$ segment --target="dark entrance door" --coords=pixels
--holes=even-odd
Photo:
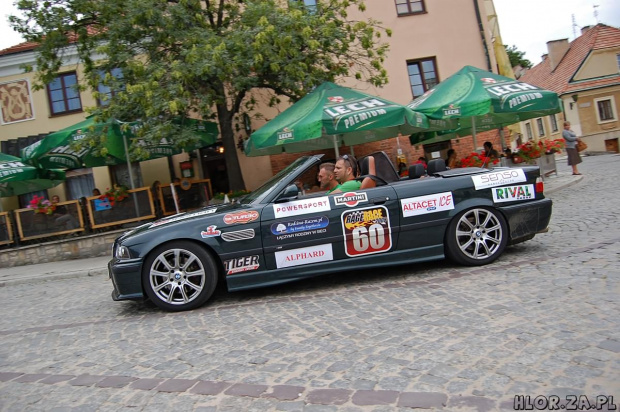
[[[200,149],[201,160],[205,180],[206,179],[210,179],[213,193],[229,193],[229,184],[224,154],[218,150],[218,147]]]

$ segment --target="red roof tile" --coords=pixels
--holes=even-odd
[[[0,56],[17,53],[34,50],[38,45],[38,43],[30,42],[25,42],[18,44],[2,50],[0,50]]]
[[[519,80],[528,83],[553,91],[561,95],[575,91],[620,84],[620,76],[617,72],[607,77],[580,81],[572,81],[575,75],[592,50],[598,50],[620,46],[620,29],[602,24],[598,24],[583,33],[580,37],[571,42],[569,48],[553,71],[551,67],[550,61],[548,57],[521,76]]]

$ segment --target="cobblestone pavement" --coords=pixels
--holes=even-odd
[[[0,289],[4,316],[0,320],[0,411],[266,411],[387,411],[417,408],[478,411],[512,410],[515,395],[557,395],[562,402],[569,395],[610,395],[620,405],[620,184],[620,155],[585,157],[581,182],[553,193],[554,211],[549,232],[511,248],[493,265],[474,268],[462,267],[443,261],[386,270],[342,273],[271,288],[238,293],[217,292],[211,303],[193,312],[163,313],[150,304],[110,300],[111,283],[103,275],[6,286]]]

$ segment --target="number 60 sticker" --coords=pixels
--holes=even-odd
[[[345,251],[348,256],[353,257],[370,254],[386,252],[392,248],[391,230],[389,219],[389,214],[387,208],[383,206],[376,206],[367,208],[348,211],[343,212],[341,216],[344,238]]]

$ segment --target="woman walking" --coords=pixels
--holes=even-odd
[[[570,122],[566,121],[564,123],[564,129],[562,135],[565,141],[565,147],[568,157],[568,165],[572,167],[573,175],[581,175],[577,169],[577,165],[582,162],[582,160],[576,147],[578,138],[574,132],[570,128]]]

